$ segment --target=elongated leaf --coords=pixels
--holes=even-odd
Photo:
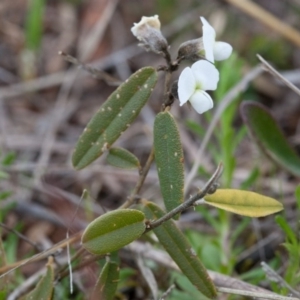
[[[272,198],[261,195],[253,192],[240,190],[230,189],[218,189],[214,194],[208,195],[204,197],[206,203],[215,207],[238,214],[251,217],[261,217],[269,215],[283,210],[282,204],[276,200]]]
[[[161,191],[164,201],[165,206],[167,211],[170,211],[182,203],[184,195],[184,175],[183,160],[184,162],[182,147],[179,132],[175,121],[172,115],[168,112],[161,112],[156,117],[154,125],[154,139],[155,159],[157,167]],[[179,215],[175,218],[178,219]]]
[[[300,176],[300,158],[289,144],[283,133],[267,108],[260,104],[248,101],[241,105],[241,111],[242,117],[253,137],[266,155],[279,165],[298,177]]]
[[[108,163],[113,166],[126,169],[135,169],[140,168],[140,163],[137,157],[133,154],[127,150],[122,148],[111,148],[108,155],[106,159],[107,163]]]
[[[53,280],[54,282],[54,276],[53,259],[51,256],[47,264],[47,269],[46,273],[40,280],[34,289],[29,293],[23,297],[21,298],[24,300],[40,299],[47,300],[51,300],[52,298],[53,291],[54,287]]]
[[[113,299],[117,289],[119,278],[119,268],[118,264],[114,262],[108,261],[103,267],[98,280],[92,294],[92,300],[96,300],[100,299],[107,300],[111,300]]]
[[[117,89],[100,108],[88,124],[78,141],[72,158],[73,166],[77,169],[81,169],[90,164],[102,154],[105,149],[110,147],[117,139],[130,125],[135,119],[147,101],[157,81],[157,72],[152,67],[145,67],[136,72]]]
[[[85,249],[94,254],[99,255],[115,251],[130,243],[141,236],[145,229],[145,216],[141,211],[130,209],[120,209],[105,214],[99,217],[89,224],[82,235],[82,244]]]
[[[160,242],[184,274],[196,287],[200,292],[210,299],[216,296],[216,290],[205,268],[202,264],[189,243],[181,231],[180,231],[172,220],[168,220],[158,227],[153,230]],[[154,220],[162,217],[165,213],[156,205],[154,203],[143,200],[142,203],[143,204],[142,209],[148,219]]]

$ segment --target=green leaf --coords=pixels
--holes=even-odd
[[[108,163],[113,166],[120,168],[127,169],[135,169],[140,168],[140,163],[137,157],[133,154],[127,150],[122,148],[111,148],[110,150],[109,148],[109,153],[106,159],[107,163]]]
[[[23,297],[21,298],[24,300],[40,299],[47,300],[51,300],[52,298],[53,291],[54,287],[53,280],[54,282],[54,273],[53,262],[53,258],[51,257],[48,262],[47,265],[47,269],[46,273],[40,280],[34,289],[29,293]]]
[[[291,173],[299,177],[300,175],[300,158],[289,144],[282,131],[267,108],[264,106],[255,102],[247,101],[241,105],[241,111],[242,117],[253,137],[257,143],[266,155],[279,165]]]
[[[2,165],[5,166],[9,166],[13,164],[15,162],[16,158],[16,153],[12,151],[8,153],[7,153],[3,159],[2,160]]]
[[[184,174],[183,161],[184,163],[183,152],[179,132],[175,121],[172,115],[168,112],[161,112],[156,117],[154,125],[154,141],[155,159],[157,167],[161,191],[164,201],[165,206],[167,211],[170,211],[181,204],[183,202],[184,194]],[[177,215],[175,219],[178,219],[179,215]]]
[[[276,200],[272,198],[261,195],[253,192],[240,190],[230,189],[218,189],[214,194],[208,195],[204,197],[205,202],[210,205],[218,208],[238,214],[251,217],[261,217],[269,215],[283,210],[282,204]]]
[[[82,244],[85,249],[94,254],[100,255],[115,251],[130,243],[141,236],[145,230],[145,217],[143,213],[137,210],[129,209],[121,209],[109,212],[99,217],[89,224],[82,235]]]
[[[297,245],[297,237],[294,231],[290,226],[284,217],[280,215],[279,215],[275,217],[275,220],[277,223],[281,228],[284,232],[288,241],[292,244],[295,245]]]
[[[45,0],[30,0],[29,3],[28,12],[26,20],[25,29],[26,42],[27,48],[32,49],[30,50],[35,50],[39,48],[41,42],[43,26],[43,16],[45,5]]]
[[[82,169],[91,163],[101,155],[105,149],[109,148],[130,125],[135,119],[149,98],[157,80],[157,73],[153,67],[145,67],[136,72],[117,89],[100,108],[88,124],[78,141],[72,158],[73,166],[77,169]]]
[[[107,300],[111,300],[113,299],[117,289],[119,278],[119,268],[118,264],[114,262],[108,261],[103,267],[98,280],[95,287],[93,291],[92,298],[93,300],[100,299]]]
[[[189,243],[181,231],[180,231],[172,220],[168,220],[158,227],[153,229],[159,241],[179,267],[183,273],[200,292],[210,299],[216,296],[216,290],[205,268],[202,264]],[[161,218],[165,213],[155,204],[142,199],[142,209],[148,219],[153,220]]]
[[[9,174],[6,172],[0,170],[0,180],[3,179],[8,179],[9,178]]]

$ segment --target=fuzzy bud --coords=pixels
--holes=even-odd
[[[135,23],[131,30],[134,36],[141,42],[139,45],[144,47],[148,51],[152,51],[159,54],[167,51],[168,44],[165,38],[162,34],[160,30],[160,22],[157,15],[151,17],[143,17],[139,23]]]
[[[195,39],[187,41],[181,44],[178,50],[178,54],[177,59],[187,59],[192,61],[196,61],[205,58],[205,52],[202,38],[197,38],[199,39]]]

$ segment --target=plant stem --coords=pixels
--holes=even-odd
[[[145,180],[150,168],[152,163],[154,159],[154,147],[152,147],[152,148],[146,163],[143,169],[142,170],[140,177],[134,189],[129,198],[124,204],[119,207],[121,209],[127,208],[129,207],[134,203],[136,195],[138,194]]]
[[[193,196],[191,196],[188,200],[184,202],[179,206],[164,215],[163,217],[148,224],[148,229],[146,230],[151,230],[159,226],[164,222],[170,219],[179,213],[180,213],[190,207],[193,206],[194,202],[198,200],[203,198],[210,190],[214,185],[222,173],[223,167],[222,163],[220,163],[217,168],[216,170],[209,180],[205,185],[203,189]]]

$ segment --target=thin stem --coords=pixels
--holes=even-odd
[[[228,288],[222,287],[217,287],[217,291],[219,292],[232,294],[244,296],[247,296],[255,298],[259,298],[275,300],[299,300],[299,298],[289,297],[282,296],[265,293],[248,291],[235,289]]]
[[[72,244],[79,241],[83,232],[84,231],[81,231],[77,233],[73,235],[73,236],[58,243],[51,248],[35,255],[28,259],[25,259],[14,263],[9,265],[6,265],[0,268],[0,279],[2,278],[14,270],[22,266],[32,262],[39,261],[52,255],[54,255],[62,249],[68,246],[66,245],[68,244]]]
[[[100,259],[101,259],[107,255],[93,255],[87,259],[80,264],[76,266],[73,268],[73,272],[77,272],[76,271],[81,269],[86,266]],[[59,280],[63,279],[64,277],[68,276],[69,273],[68,270],[65,270],[58,274],[59,276]]]
[[[130,207],[134,202],[136,198],[137,195],[141,189],[144,182],[148,173],[152,163],[154,159],[154,147],[152,147],[152,148],[146,163],[142,171],[138,181],[135,187],[128,200],[127,200],[122,206],[118,207],[122,209]]]
[[[94,78],[98,79],[103,80],[109,85],[114,86],[119,86],[122,82],[113,77],[106,73],[98,69],[82,63],[76,58],[62,51],[59,51],[58,54],[62,56],[65,60],[71,63],[85,71],[91,74]]]
[[[57,269],[55,273],[56,273],[55,277],[58,278],[60,278],[60,274],[67,270],[69,266],[69,262],[68,262],[62,266],[58,269]],[[72,256],[71,261],[73,262],[83,254],[85,250],[86,249],[82,247]]]
[[[9,227],[3,223],[1,222],[0,221],[0,226],[7,230],[8,231],[12,232],[13,233],[25,241],[33,247],[38,251],[41,251],[42,250],[40,246],[36,243],[32,241],[22,234],[18,232],[18,231],[14,229]]]
[[[222,173],[223,167],[222,163],[220,163],[212,176],[209,180],[205,185],[203,189],[183,203],[163,216],[163,217],[148,224],[148,230],[150,230],[159,226],[164,222],[170,219],[179,213],[180,213],[190,207],[193,206],[194,202],[198,200],[203,198],[210,190],[214,185]]]

